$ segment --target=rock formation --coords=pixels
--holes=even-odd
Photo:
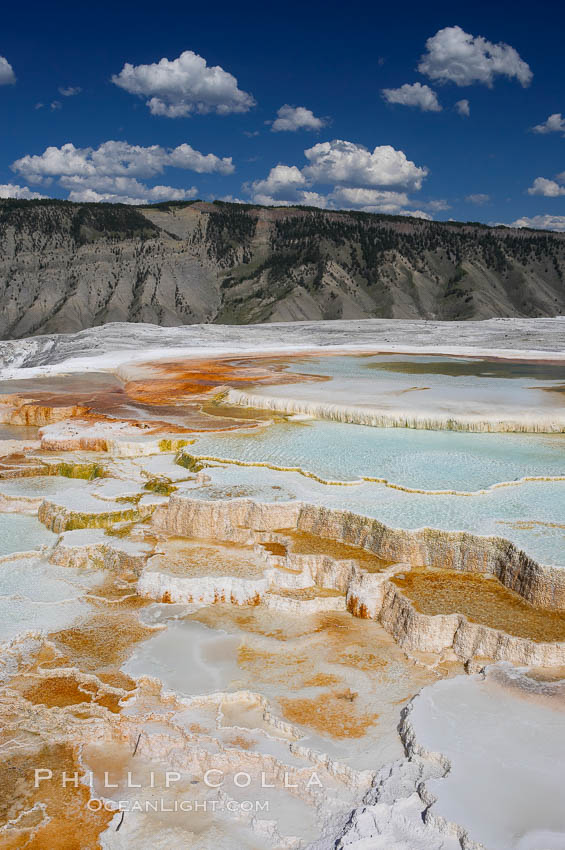
[[[149,322],[165,326],[209,322],[237,324],[314,319],[358,319],[370,317],[449,319],[481,319],[497,316],[557,316],[565,311],[565,240],[562,234],[449,222],[432,222],[401,217],[300,208],[268,208],[222,203],[165,203],[143,208],[106,204],[74,204],[57,200],[37,201],[0,201],[0,294],[4,308],[0,322],[0,338],[19,338],[35,334],[75,331],[108,322]]]

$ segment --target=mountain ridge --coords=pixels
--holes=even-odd
[[[4,308],[0,320],[0,338],[6,339],[46,333],[69,332],[116,321],[147,322],[167,326],[201,323],[241,324],[296,320],[383,318],[458,320],[500,317],[550,317],[565,313],[565,234],[468,222],[435,222],[417,218],[301,207],[265,207],[205,201],[165,202],[149,206],[77,203],[50,199],[34,201],[0,200],[0,291]]]

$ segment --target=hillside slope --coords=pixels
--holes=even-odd
[[[565,234],[486,227],[478,224],[442,223],[406,218],[300,208],[264,208],[215,202],[171,203],[142,208],[107,204],[76,204],[60,201],[7,201],[0,201],[0,339],[70,331],[117,321],[146,322],[169,326],[198,323],[240,323],[372,317],[448,319],[554,316],[565,313]]]

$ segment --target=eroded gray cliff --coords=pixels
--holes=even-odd
[[[302,208],[266,208],[205,202],[161,204],[146,208],[107,204],[75,204],[59,201],[11,201],[0,201],[0,291],[3,308],[0,318],[0,337],[5,339],[45,333],[68,332],[116,321],[145,322],[166,326],[218,322],[227,324],[370,317],[449,319],[554,316],[565,312],[565,234],[427,221],[349,212],[331,212]]]

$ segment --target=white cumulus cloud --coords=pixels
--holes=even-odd
[[[282,203],[302,203],[302,192],[307,185],[306,179],[298,167],[279,164],[271,169],[267,178],[253,182],[250,187],[255,203],[269,205]]]
[[[331,200],[337,208],[359,209],[363,211],[393,214],[399,213],[402,209],[411,203],[406,192],[398,192],[365,188],[343,187],[338,187],[331,194]]]
[[[531,217],[524,217],[517,219],[508,226],[512,227],[541,229],[565,232],[565,216],[556,216],[547,214],[545,215],[539,215]]]
[[[244,200],[232,195],[233,194],[226,194],[228,195],[220,196],[214,200],[222,201],[227,203],[240,204],[249,204],[249,200]]]
[[[398,187],[420,189],[423,179],[428,175],[428,168],[419,167],[409,160],[403,152],[390,146],[375,147],[372,152],[361,145],[342,140],[334,140],[330,142],[320,143],[304,151],[309,163],[303,170],[304,175],[314,183],[345,183],[358,186],[381,187]]]
[[[220,158],[215,155],[210,153],[205,155],[192,148],[189,144],[183,143],[170,151],[167,164],[175,167],[192,170],[198,173],[219,173],[224,175],[233,173],[236,170],[231,157]]]
[[[432,220],[431,214],[419,210],[410,210],[409,207],[414,203],[405,192],[358,187],[335,186],[328,194],[322,194],[307,188],[297,175],[288,173],[285,180],[281,171],[276,169],[287,169],[290,173],[294,167],[279,166],[273,170],[265,181],[256,181],[248,187],[254,203],[267,206],[287,206],[296,205],[311,206],[331,210],[355,210],[372,213],[415,216]]]
[[[16,82],[16,78],[12,67],[5,57],[0,56],[0,85],[5,85],[12,84]]]
[[[59,147],[50,146],[40,155],[27,155],[15,161],[12,165],[12,170],[21,175],[30,182],[41,182],[47,178],[72,176],[91,177],[123,176],[128,177],[152,177],[163,172],[166,167],[174,167],[191,170],[201,173],[211,173],[230,174],[235,170],[231,158],[220,158],[213,154],[203,154],[195,150],[189,144],[183,144],[173,149],[167,149],[157,145],[145,147],[134,145],[119,141],[108,141],[95,148],[76,148],[71,142]]]
[[[481,83],[491,87],[495,76],[500,75],[517,79],[524,87],[530,84],[533,75],[531,69],[514,48],[504,43],[495,44],[480,36],[474,36],[465,32],[459,25],[442,29],[426,41],[427,52],[421,57],[418,69],[422,74],[440,82],[450,81],[459,86],[466,86],[475,83]]]
[[[296,193],[296,198],[291,200],[286,200],[262,194],[254,194],[252,198],[253,203],[263,206],[307,206],[325,209],[329,207],[329,201],[328,197],[315,192],[305,191],[300,191]]]
[[[548,117],[544,123],[537,125],[532,128],[533,132],[544,134],[552,132],[559,132],[565,135],[565,119],[561,113],[554,113]]]
[[[11,198],[18,199],[40,199],[48,197],[37,192],[31,190],[27,187],[14,184],[0,184],[0,199],[7,199]]]
[[[295,107],[285,104],[278,109],[277,118],[272,124],[271,130],[274,132],[287,131],[293,132],[301,129],[318,131],[325,126],[326,122],[322,119],[315,116],[312,111],[302,106]]]
[[[418,209],[413,210],[404,210],[399,212],[398,214],[403,216],[416,218],[428,221],[433,221],[433,216],[426,212]]]
[[[73,184],[78,187],[69,192],[68,199],[75,202],[106,202],[138,205],[167,200],[183,200],[195,198],[198,193],[196,186],[186,190],[168,186],[157,186],[150,188],[134,180],[128,185],[126,178],[117,178],[114,183],[108,182],[109,191],[98,191],[87,186],[87,181],[82,184],[78,180]],[[119,194],[122,189],[132,194]],[[125,180],[126,184],[119,182]]]
[[[328,206],[328,197],[324,195],[311,190],[308,182],[299,167],[280,164],[271,169],[266,179],[256,181],[243,187],[250,192],[254,203],[267,206],[283,206],[296,205],[313,206],[324,208]]]
[[[186,143],[171,149],[156,145],[145,147],[118,141],[108,141],[95,148],[76,148],[71,142],[59,147],[49,147],[40,155],[26,155],[12,164],[11,168],[29,182],[49,184],[55,178],[63,188],[69,191],[69,199],[77,201],[108,201],[126,203],[143,203],[162,200],[181,200],[193,198],[197,193],[196,187],[177,188],[166,185],[148,186],[138,178],[153,178],[171,167],[203,173],[231,174],[234,170],[231,158],[220,158],[213,154],[202,154]]]
[[[221,115],[246,112],[256,103],[252,95],[239,89],[237,79],[219,66],[208,66],[205,59],[192,51],[185,51],[176,59],[170,60],[163,58],[157,63],[135,66],[127,62],[120,73],[112,77],[112,82],[132,94],[147,98],[147,105],[153,114],[172,118],[185,117],[195,112],[202,114],[213,112]]]
[[[428,86],[417,82],[413,84],[405,84],[398,88],[394,89],[383,89],[382,93],[385,100],[390,103],[417,107],[424,111],[440,112],[443,108],[438,101],[436,93]]]
[[[326,208],[331,207],[331,197],[329,197],[314,191],[305,191],[302,193],[301,204],[307,206],[313,206],[321,208]]]
[[[546,197],[557,197],[565,195],[565,186],[561,185],[555,180],[547,179],[542,177],[538,177],[534,181],[531,187],[528,188],[528,194],[533,195],[540,195]],[[563,177],[565,175],[559,175],[558,179]]]
[[[244,185],[244,190],[251,196],[254,203],[266,205],[293,205],[297,204],[332,209],[357,209],[366,211],[397,214],[413,204],[406,192],[410,189],[420,189],[422,181],[428,172],[426,168],[420,168],[406,158],[404,153],[389,146],[377,147],[372,152],[361,146],[341,139],[316,145],[304,151],[308,164],[302,168],[280,164],[271,169],[267,177]],[[443,209],[447,206],[443,200],[428,203],[429,208]],[[319,184],[332,186],[326,194],[317,190]]]
[[[461,99],[455,103],[454,107],[459,114],[464,117],[470,117],[470,104],[468,99]]]

